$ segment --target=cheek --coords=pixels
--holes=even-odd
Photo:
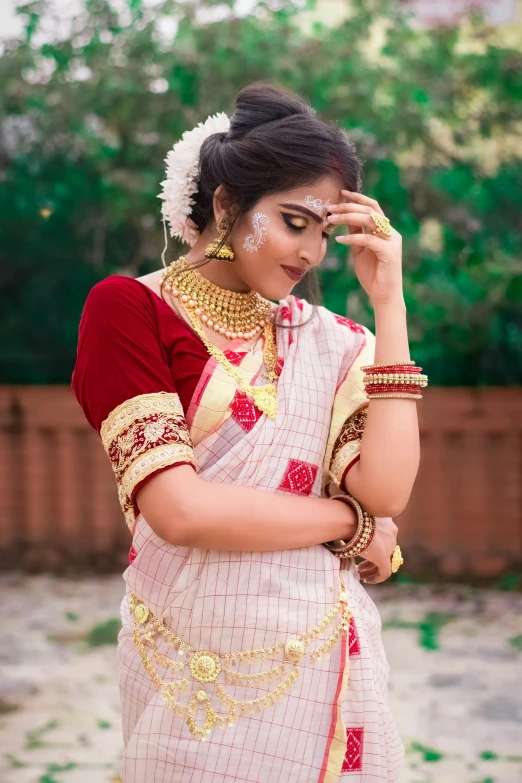
[[[294,254],[299,244],[299,235],[294,235],[287,229],[283,226],[271,226],[267,233],[267,241],[263,250],[275,261],[281,258],[286,258]]]
[[[270,218],[262,213],[257,213],[251,220],[246,232],[241,248],[241,261],[252,270],[261,265],[265,268],[270,262],[277,264],[279,259],[283,259],[294,254],[300,241],[298,235],[293,235],[286,227],[279,224],[274,217]]]

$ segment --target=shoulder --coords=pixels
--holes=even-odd
[[[131,302],[144,302],[149,301],[153,292],[137,279],[123,275],[115,274],[111,274],[97,283],[90,289],[86,301],[90,303],[103,303],[111,301]]]
[[[155,299],[160,302],[159,298],[145,285],[133,278],[122,275],[114,274],[107,277],[95,284],[90,290],[86,298],[81,318],[80,327],[84,326],[88,323],[101,321],[103,324],[116,323],[140,322],[145,321],[152,322],[157,320],[157,307]]]

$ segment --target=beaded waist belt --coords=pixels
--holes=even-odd
[[[165,626],[133,592],[130,596],[130,609],[134,619],[134,641],[145,668],[158,688],[162,690],[166,706],[185,719],[192,735],[205,741],[212,728],[219,724],[221,729],[232,725],[239,717],[261,711],[273,705],[290,689],[300,672],[298,662],[307,655],[312,663],[320,660],[329,653],[334,645],[348,629],[351,616],[347,602],[346,588],[340,571],[341,587],[337,602],[315,626],[304,634],[271,647],[225,654],[218,654],[208,650],[195,650]],[[224,683],[254,687],[282,677],[280,684],[268,694],[251,700],[239,701],[229,696],[217,679],[221,673],[224,677]],[[213,682],[215,695],[223,703],[226,715],[216,713],[210,703],[210,697],[204,689],[197,690],[186,704],[180,703],[179,698],[182,693],[190,689],[191,680],[207,685]],[[273,658],[277,660],[280,655],[283,661],[268,670],[254,674],[241,674],[236,668],[245,663]],[[176,648],[179,656],[191,656],[189,660],[174,660],[159,652],[155,645],[154,636],[160,636],[171,646]],[[339,612],[342,618],[329,637],[313,651],[305,650],[311,640],[316,638],[333,623]],[[178,671],[182,679],[166,682],[158,672],[154,663],[175,675]],[[205,708],[205,719],[201,729],[196,726],[196,714],[199,707]],[[190,675],[183,677],[185,667],[189,667]]]

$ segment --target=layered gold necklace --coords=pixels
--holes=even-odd
[[[240,390],[253,401],[257,408],[273,419],[277,416],[277,389],[274,383],[277,378],[277,352],[274,323],[270,303],[263,299],[257,292],[239,293],[220,288],[209,281],[182,256],[179,260],[172,262],[162,274],[161,280],[167,293],[178,300],[194,329],[213,358],[220,363],[237,384]],[[242,376],[227,358],[223,352],[209,340],[201,325],[203,324],[229,339],[250,339],[262,330],[264,339],[263,352],[263,361],[266,371],[263,376],[269,382],[262,386],[253,386],[244,380]]]
[[[191,309],[203,324],[229,339],[250,339],[262,331],[270,316],[271,305],[256,292],[252,290],[246,293],[241,293],[223,289],[210,282],[182,256],[179,260],[172,262],[161,277],[165,280],[165,290],[179,300],[187,309]]]

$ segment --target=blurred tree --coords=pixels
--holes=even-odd
[[[393,0],[352,0],[348,19],[333,28],[317,22],[306,33],[302,13],[291,0],[281,0],[277,11],[262,1],[248,17],[203,21],[201,12],[215,13],[233,2],[163,0],[152,8],[132,0],[119,13],[105,0],[86,0],[65,35],[43,0],[36,0],[17,8],[26,23],[23,37],[5,42],[0,61],[0,224],[2,240],[0,276],[4,317],[0,329],[0,383],[68,383],[74,362],[78,323],[85,297],[96,281],[114,272],[139,275],[158,268],[163,241],[159,194],[166,152],[183,132],[216,111],[230,111],[236,91],[258,78],[282,84],[306,96],[322,118],[336,121],[353,135],[365,164],[364,192],[377,198],[404,240],[405,287],[413,355],[429,373],[431,381],[440,384],[509,384],[522,382],[522,150],[519,143],[522,118],[522,51],[502,47],[482,18],[473,15],[468,26],[417,30]],[[371,325],[371,312],[340,246],[333,242],[321,274],[326,306]],[[170,240],[168,260],[184,251]]]

